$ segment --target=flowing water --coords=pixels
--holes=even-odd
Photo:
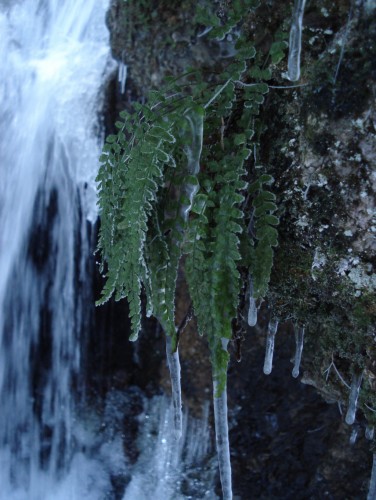
[[[127,456],[124,438],[124,426],[136,417],[127,414],[131,406],[126,392],[109,392],[103,404],[97,401],[91,410],[84,402],[84,372],[82,359],[93,305],[92,286],[88,263],[93,247],[91,224],[97,218],[95,180],[103,135],[99,117],[104,97],[104,84],[114,70],[105,21],[108,0],[0,0],[0,374],[0,500],[102,500],[123,497],[127,500],[213,497],[212,489],[217,466],[213,461],[207,422],[184,418],[182,439],[178,441],[169,432],[172,416],[169,401],[160,397],[148,401],[142,396],[141,414],[136,415],[139,437],[132,435],[138,458],[134,463]]]
[[[48,498],[54,484],[68,473],[74,451],[73,428],[74,393],[80,394],[80,342],[87,318],[86,309],[90,292],[90,278],[86,271],[88,254],[92,251],[89,222],[96,218],[95,179],[100,148],[100,131],[98,110],[101,106],[103,84],[110,69],[108,33],[104,20],[109,0],[0,0],[0,330],[0,498],[37,499]]]

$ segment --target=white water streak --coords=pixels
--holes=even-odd
[[[96,198],[95,179],[100,149],[98,111],[101,105],[100,88],[108,70],[109,53],[108,34],[104,19],[108,0],[24,0],[9,2],[2,0],[0,4],[0,209],[0,474],[1,493],[8,499],[16,498],[45,499],[53,492],[56,479],[67,471],[74,451],[72,438],[73,414],[72,386],[78,378],[80,367],[80,336],[85,320],[86,301],[90,291],[90,281],[86,272],[86,260],[91,249],[86,220],[96,219]]]

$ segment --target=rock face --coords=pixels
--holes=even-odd
[[[257,150],[257,160],[274,178],[273,191],[276,195],[280,220],[279,239],[267,301],[261,308],[259,326],[249,329],[244,342],[233,342],[229,374],[230,436],[234,473],[234,492],[242,498],[365,498],[372,462],[369,444],[363,437],[365,424],[376,425],[376,339],[375,335],[376,241],[375,199],[376,131],[376,18],[373,2],[353,3],[349,11],[349,2],[319,0],[307,3],[303,24],[301,79],[295,88],[280,88],[294,85],[283,79],[286,61],[269,83],[271,87],[261,115],[262,129]],[[129,66],[125,95],[113,83],[109,116],[143,98],[150,88],[160,86],[165,76],[182,74],[190,67],[199,67],[208,74],[223,66],[234,51],[232,40],[208,42],[203,34],[205,27],[193,21],[197,2],[138,2],[115,0],[108,15],[114,57]],[[151,321],[134,353],[126,346],[127,367],[122,368],[116,335],[103,369],[107,378],[121,387],[137,384],[151,393],[169,385],[164,359],[162,336]],[[204,340],[197,336],[193,320],[182,336],[180,346],[184,402],[194,414],[199,414],[203,401],[210,397],[211,380],[208,350]],[[266,1],[248,15],[248,32],[258,51],[267,53],[276,30],[289,32],[292,4]],[[363,372],[356,423],[360,436],[353,446],[349,444],[351,429],[343,421],[353,374]],[[268,378],[262,374],[266,323],[271,311],[283,326],[277,334],[273,372]],[[303,382],[317,389],[301,384],[290,376],[294,351],[294,338],[291,321],[304,326],[306,331],[301,370]],[[177,303],[178,319],[183,317],[190,304],[183,285]],[[226,2],[219,1],[214,4],[226,15]],[[105,323],[117,331],[117,322],[108,318]],[[236,363],[239,348],[242,353],[242,363]],[[126,316],[123,306],[116,305],[121,315]],[[317,396],[317,392],[327,401],[329,405]]]

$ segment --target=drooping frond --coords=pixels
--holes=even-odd
[[[99,246],[108,265],[107,280],[102,296],[98,303],[105,303],[114,293],[116,299],[128,298],[132,323],[132,340],[136,339],[140,330],[141,292],[141,277],[147,275],[144,253],[148,221],[152,212],[158,190],[162,184],[165,166],[172,163],[168,147],[176,141],[171,132],[172,124],[159,119],[152,123],[146,121],[137,127],[134,135],[128,143],[125,138],[125,123],[117,123],[120,129],[117,136],[108,136],[107,145],[101,158],[103,162],[97,178],[100,194],[100,208],[102,219]]]
[[[280,221],[273,213],[277,207],[275,203],[275,195],[264,187],[265,184],[273,183],[273,179],[270,175],[262,174],[259,179],[250,185],[249,190],[249,194],[253,196],[253,210],[251,224],[251,233],[253,236],[253,245],[251,249],[251,262],[250,271],[253,281],[253,298],[258,299],[263,298],[267,292],[273,260],[273,247],[277,246],[278,242],[278,233],[276,227]]]

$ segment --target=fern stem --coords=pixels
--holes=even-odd
[[[225,83],[212,97],[204,106],[204,109],[207,109],[212,103],[222,92],[232,80],[230,77]]]

